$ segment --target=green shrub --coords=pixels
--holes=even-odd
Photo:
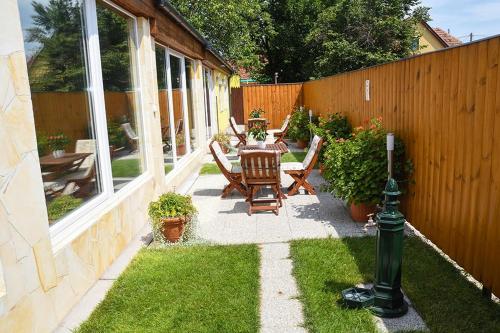
[[[125,147],[127,144],[127,140],[126,135],[120,123],[116,121],[108,121],[108,125],[107,126],[108,130],[108,134],[109,144],[115,147],[116,148]]]
[[[226,134],[218,133],[213,136],[213,140],[218,142],[222,147],[226,147],[227,149],[231,148],[230,141],[230,136]]]
[[[49,152],[49,145],[48,138],[47,136],[43,134],[39,134],[38,136],[37,134],[37,144],[38,154],[40,157],[48,154]]]
[[[262,115],[266,113],[265,112],[264,110],[260,108],[255,108],[257,109],[253,109],[249,114],[249,117],[252,118],[261,118]]]
[[[323,146],[320,152],[319,157],[319,162],[322,163],[324,162],[324,157],[326,149],[330,142],[333,142],[339,139],[347,139],[351,137],[352,131],[352,127],[347,118],[339,113],[330,114],[327,118],[319,117],[319,125],[311,124],[311,128],[314,134],[319,136],[324,139]]]
[[[297,140],[308,141],[310,136],[311,131],[309,121],[309,110],[302,106],[294,109],[292,113],[290,118],[289,129],[287,134],[290,139]],[[312,124],[318,124],[318,120],[317,116],[312,115]]]
[[[67,195],[63,195],[56,198],[48,203],[47,210],[50,223],[51,222],[58,220],[71,211],[75,209],[81,205],[84,199],[76,198],[72,197],[74,196]]]
[[[192,216],[197,213],[196,207],[192,203],[192,198],[188,195],[183,195],[172,192],[167,192],[159,197],[159,199],[150,203],[148,209],[149,216],[153,220],[157,220],[161,218],[182,217],[188,217]]]
[[[382,126],[381,119],[372,119],[368,128],[359,127],[355,129],[351,139],[340,139],[328,145],[325,154],[325,171],[323,176],[329,183],[330,189],[336,196],[355,204],[363,203],[374,204],[381,202],[383,189],[387,180],[387,168],[386,133]],[[404,161],[405,151],[403,143],[397,138],[395,142],[394,163],[393,167],[394,173],[394,178],[399,181],[405,181],[405,175],[412,170],[406,170]]]

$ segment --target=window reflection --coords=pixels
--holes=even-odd
[[[104,91],[106,114],[108,125],[109,149],[112,162],[112,171],[114,190],[118,190],[144,172],[145,168],[142,150],[142,138],[140,114],[140,109],[137,78],[137,66],[135,38],[135,25],[133,19],[109,7],[104,2],[97,2],[97,16],[101,57],[101,62]]]
[[[32,1],[18,0],[24,38],[36,131],[38,150],[50,225],[54,224],[64,216],[99,194],[102,190],[100,173],[98,167],[98,159],[92,101],[88,93],[89,85],[87,78],[84,27],[82,19],[82,5],[77,1],[65,0],[55,1]]]
[[[173,162],[174,164],[173,156],[172,135],[170,117],[168,102],[167,83],[166,58],[166,52],[164,48],[156,45],[155,50],[156,60],[157,76],[158,92],[160,113],[161,129],[161,134],[162,138],[165,169],[165,174],[169,173],[173,168]]]
[[[172,87],[172,100],[173,104],[174,124],[175,139],[176,143],[176,148],[177,156],[180,158],[187,154],[186,147],[186,141],[184,127],[184,120],[182,102],[182,82],[181,63],[181,59],[175,56],[171,55],[169,56],[170,64],[170,68]]]
[[[193,100],[194,100],[193,91],[193,82],[195,78],[195,71],[194,66],[192,61],[186,58],[185,63],[186,85],[187,106],[189,125],[190,141],[191,151],[194,151],[198,146],[197,142],[195,126],[195,120]]]

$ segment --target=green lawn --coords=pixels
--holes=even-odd
[[[305,152],[290,152],[282,155],[281,161],[282,163],[289,162],[302,162],[304,159],[307,153]]]
[[[140,163],[139,159],[118,159],[112,161],[112,173],[113,177],[136,177],[141,174],[141,170]]]
[[[374,279],[375,237],[358,238],[293,241],[292,246],[292,257],[294,261],[294,270],[301,292],[301,299],[305,307],[306,326],[311,332],[374,332],[375,328],[368,310],[345,310],[338,303],[341,291],[356,284]],[[405,238],[402,287],[432,332],[500,332],[500,306],[482,297],[480,291],[463,277],[455,268],[432,249],[417,238]]]
[[[142,250],[116,282],[105,298],[77,332],[226,332],[257,332],[259,325],[259,254],[256,245],[245,245],[241,246],[209,246],[175,247],[157,250],[147,249]]]

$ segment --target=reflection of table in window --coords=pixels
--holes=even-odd
[[[69,171],[76,171],[83,162],[88,156],[92,155],[92,153],[65,153],[62,157],[56,158],[52,155],[47,155],[40,158],[40,165],[43,172],[48,172],[47,176],[44,176],[44,181],[52,180],[61,176],[65,173]]]
[[[276,143],[278,144],[266,144],[266,148],[264,149],[263,149],[256,145],[250,145],[240,146],[238,150],[237,155],[240,156],[242,151],[245,150],[262,150],[275,151],[279,151],[282,155],[289,152],[288,148],[285,144],[281,143]]]

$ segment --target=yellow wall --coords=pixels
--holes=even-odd
[[[229,119],[230,115],[229,104],[229,99],[228,76],[222,72],[214,70],[214,91],[217,98],[218,129],[220,133],[224,133],[229,126]]]
[[[444,47],[440,41],[426,28],[423,24],[419,23],[417,28],[420,34],[419,43],[420,50],[416,53],[424,53],[431,52],[436,50],[443,49]]]
[[[241,79],[239,75],[232,75],[230,78],[230,88],[240,88],[241,84]]]

